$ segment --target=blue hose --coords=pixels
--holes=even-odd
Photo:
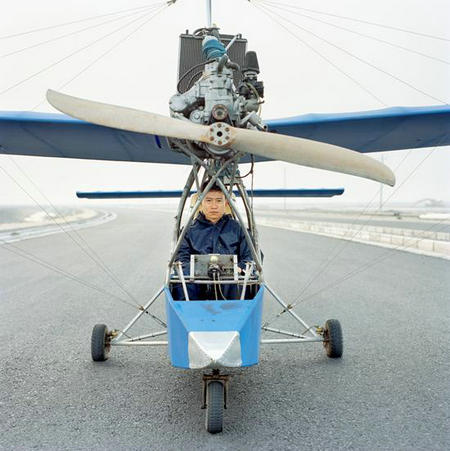
[[[223,44],[216,38],[212,36],[206,36],[203,41],[202,45],[202,49],[203,55],[206,60],[220,58],[227,52]]]

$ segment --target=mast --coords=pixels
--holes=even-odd
[[[206,0],[206,4],[207,20],[207,27],[210,28],[212,27],[212,0]]]

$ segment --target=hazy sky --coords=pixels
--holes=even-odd
[[[82,0],[73,1],[38,0],[18,0],[0,3],[0,92],[96,40],[94,45],[0,96],[0,110],[30,110],[41,102],[48,88],[58,89],[147,19],[143,18],[105,38],[101,38],[140,16],[130,12],[7,39],[1,37],[34,29],[154,3],[143,0]],[[341,112],[384,108],[381,104],[246,0],[213,0],[213,20],[226,34],[242,33],[249,41],[248,48],[257,51],[266,92],[263,119],[285,117],[311,112]],[[175,92],[179,34],[187,29],[193,30],[206,24],[205,0],[179,0],[61,90],[72,95],[168,114],[168,98]],[[189,168],[162,165],[0,156],[0,166],[10,174],[31,194],[41,201],[40,195],[15,165],[20,167],[54,203],[76,203],[75,190],[122,189],[181,189]],[[450,66],[301,16],[277,11],[299,25],[445,102],[450,102]],[[450,0],[379,0],[375,1],[341,0],[305,1],[282,0],[287,3],[442,37],[449,39]],[[433,105],[440,102],[423,95],[287,22],[283,22],[291,31],[376,95],[387,106]],[[257,165],[254,187],[346,187],[346,194],[335,202],[368,202],[379,189],[379,184],[354,177],[280,163],[262,163]],[[450,148],[437,148],[392,197],[392,201],[409,201],[429,197],[450,200]],[[450,42],[428,38],[333,17],[299,11],[303,14],[439,58],[450,61]],[[30,203],[29,197],[0,170],[0,203]],[[399,185],[431,150],[424,149],[411,152],[396,172]],[[14,51],[107,21],[112,22],[9,56],[4,56]],[[407,151],[384,153],[384,160],[393,170],[406,155]],[[44,101],[34,111],[54,111]],[[397,188],[384,188],[385,198]]]

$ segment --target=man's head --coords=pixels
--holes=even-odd
[[[202,202],[202,209],[206,219],[214,223],[218,222],[222,217],[225,213],[227,202],[224,194],[221,190],[220,187],[214,184],[210,191],[206,195]]]

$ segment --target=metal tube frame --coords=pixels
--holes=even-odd
[[[183,152],[190,157],[193,167],[186,182],[178,206],[172,243],[172,251],[168,265],[165,283],[140,310],[126,326],[122,331],[116,331],[116,335],[112,334],[111,346],[166,346],[168,341],[156,341],[148,339],[167,334],[167,325],[147,311],[159,298],[170,282],[182,283],[184,291],[186,291],[186,282],[190,282],[210,284],[230,284],[230,281],[192,281],[184,275],[181,267],[178,272],[178,278],[172,276],[176,256],[184,236],[204,198],[214,183],[220,187],[224,194],[234,215],[240,224],[255,262],[247,266],[246,276],[238,278],[238,283],[243,283],[241,298],[245,297],[245,288],[250,285],[263,283],[262,267],[256,226],[248,195],[242,180],[237,177],[239,153],[223,162],[218,170],[211,169],[210,165],[215,164],[215,160],[202,161],[190,148],[184,148]],[[322,330],[314,326],[311,327],[292,310],[292,306],[284,302],[281,298],[266,282],[265,287],[277,303],[281,305],[290,316],[305,329],[300,333],[277,329],[262,325],[262,330],[293,338],[261,339],[261,344],[281,344],[311,342],[323,342]],[[165,330],[129,338],[126,334],[144,314],[148,314],[156,321],[163,326]],[[183,230],[181,230],[182,219],[187,199],[195,182],[199,196],[187,219]],[[242,200],[247,217],[249,230],[247,228],[232,196],[233,185],[236,185]],[[220,177],[233,164],[230,182],[230,190],[227,190]],[[257,280],[251,280],[249,266],[254,267],[255,265],[260,275]],[[202,192],[201,185],[209,176],[209,183]],[[199,181],[199,171],[202,167],[204,171],[201,184]]]
[[[262,325],[262,330],[274,333],[281,335],[293,337],[294,338],[264,339],[261,340],[261,344],[284,344],[293,343],[316,342],[323,342],[324,340],[319,327],[313,326],[308,326],[308,324],[294,312],[292,311],[292,307],[284,302],[278,294],[266,283],[265,287],[269,293],[270,293],[274,300],[282,306],[286,312],[288,312],[295,321],[304,327],[304,330],[300,333],[288,331],[281,329],[277,329]]]
[[[111,346],[121,345],[126,342],[136,344],[138,343],[133,342],[138,339],[142,339],[142,337],[131,337],[123,338],[126,334],[136,323],[144,314],[148,313],[148,310],[164,291],[164,286],[163,286],[157,290],[157,291],[147,303],[140,309],[141,311],[133,317],[133,318],[126,326],[118,335],[112,338],[111,342]],[[162,323],[163,327],[167,328],[166,323]],[[158,335],[148,334],[151,336],[156,336]],[[143,343],[141,340],[139,343]]]

